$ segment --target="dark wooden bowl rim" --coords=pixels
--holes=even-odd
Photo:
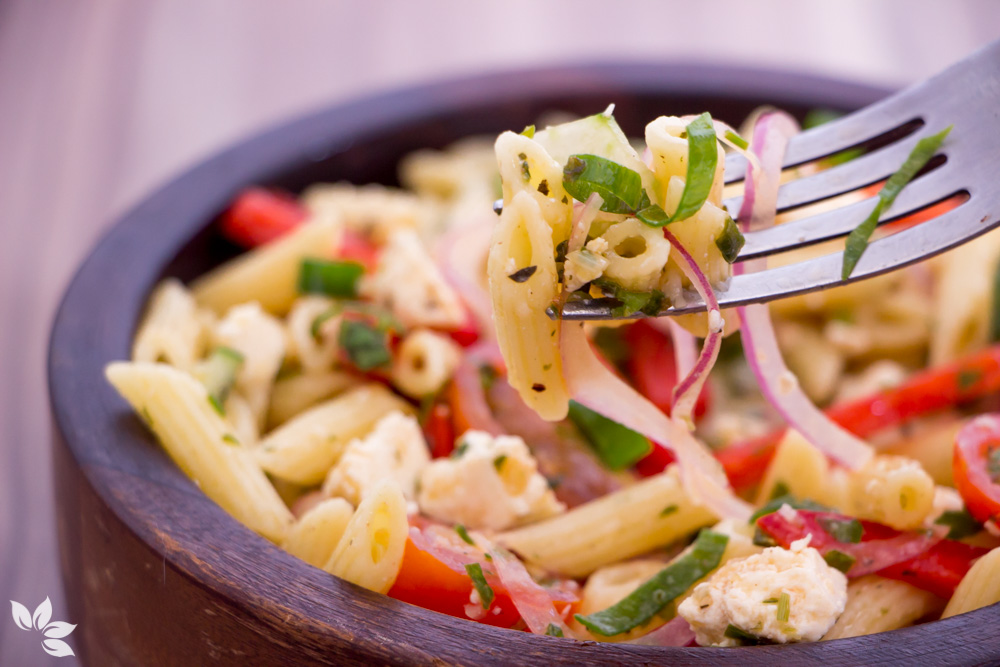
[[[480,625],[401,603],[345,583],[292,557],[237,523],[207,498],[168,459],[104,379],[103,368],[110,360],[129,358],[130,341],[147,295],[180,250],[222,211],[234,193],[247,184],[282,182],[282,175],[304,165],[332,159],[356,142],[414,121],[503,107],[523,116],[533,100],[559,100],[605,92],[609,101],[630,93],[679,93],[690,96],[754,99],[771,103],[857,108],[884,96],[885,90],[808,75],[714,66],[619,63],[502,73],[408,88],[310,114],[244,140],[190,169],[155,192],[122,217],[99,242],[72,281],[57,314],[51,336],[48,369],[51,401],[57,427],[89,482],[122,521],[177,571],[236,604],[266,627],[300,629],[303,637],[318,638],[317,646],[338,647],[385,662],[564,665],[589,663],[752,664],[856,664],[860,663],[981,664],[1000,657],[1000,605],[938,622],[876,635],[821,643],[739,649],[665,648],[564,641]]]

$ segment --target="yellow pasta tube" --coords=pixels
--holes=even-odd
[[[315,404],[331,397],[358,383],[358,379],[344,372],[304,373],[277,380],[273,386],[267,419],[268,428],[274,429]]]
[[[354,512],[354,507],[343,498],[330,498],[322,501],[307,512],[293,524],[281,546],[288,552],[318,568],[322,568],[328,563]]]
[[[133,361],[148,362],[162,361],[189,372],[203,354],[207,336],[206,320],[210,318],[210,314],[200,312],[192,295],[178,280],[170,278],[160,283],[151,296],[147,312],[135,338],[132,356]]]
[[[231,427],[210,404],[205,387],[190,375],[165,364],[114,362],[106,367],[106,378],[144,419],[177,465],[214,501],[243,524],[275,542],[281,542],[292,522],[292,516],[250,452],[233,441]]]
[[[317,405],[289,421],[263,438],[255,452],[261,465],[267,472],[283,479],[303,485],[319,484],[351,440],[366,435],[378,420],[396,409],[410,415],[414,412],[412,407],[380,384],[372,383],[357,388]]]
[[[192,291],[198,303],[221,315],[232,306],[254,300],[272,314],[283,315],[288,312],[297,296],[297,282],[301,261],[307,257],[329,257],[339,239],[340,224],[333,218],[313,218],[286,236],[234,259],[197,279],[192,285]]]
[[[903,582],[883,578],[876,575],[869,575],[849,581],[848,596],[844,611],[822,640],[828,640],[859,636],[892,630],[908,626],[925,617],[937,613],[943,605],[941,598]]]
[[[963,578],[942,614],[942,619],[971,611],[1000,602],[1000,548],[994,548],[975,562]]]
[[[406,502],[401,490],[393,483],[387,481],[382,483],[368,496],[363,500],[346,526],[342,536],[324,569],[334,575],[375,592],[386,593],[392,587],[401,565],[409,529],[406,512]]]
[[[603,497],[578,506],[562,515],[498,535],[496,539],[531,563],[553,572],[572,577],[584,577],[602,566],[642,554],[671,543],[714,521],[715,517],[705,507],[694,505],[686,495],[675,466],[665,472]]]
[[[556,298],[558,281],[551,235],[537,203],[527,193],[519,192],[505,206],[495,231],[489,254],[488,271],[498,342],[508,368],[508,381],[527,404],[545,419],[552,421],[562,419],[567,415],[569,398],[563,377],[559,347],[560,323],[548,317],[545,311]],[[527,278],[514,280],[510,277],[531,267],[535,269]]]
[[[539,142],[522,135],[506,132],[499,136],[495,144],[495,149],[505,205],[521,192],[533,199],[540,209],[542,217],[551,228],[553,246],[569,237],[573,206],[573,199],[566,192],[563,186],[563,164],[550,156]]]

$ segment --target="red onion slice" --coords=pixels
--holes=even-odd
[[[668,647],[682,647],[695,645],[695,632],[683,617],[677,616],[662,626],[640,637],[623,642],[627,644]]]
[[[435,249],[435,258],[447,283],[456,291],[475,318],[481,333],[488,337],[492,337],[495,331],[492,318],[492,301],[485,285],[486,275],[486,261],[496,216],[490,213],[493,219],[485,216],[469,223],[450,230],[441,237]]]
[[[545,635],[550,625],[558,627],[566,638],[575,636],[563,617],[556,609],[552,596],[549,591],[533,580],[520,560],[504,549],[494,546],[489,552],[499,580],[510,596],[511,600],[532,633]]]
[[[745,356],[766,398],[779,412],[791,427],[798,431],[811,443],[832,458],[851,468],[862,467],[872,456],[874,451],[869,446],[824,415],[803,392],[797,380],[784,363],[772,323],[768,306],[764,304],[755,304],[736,309],[740,318]],[[739,215],[739,220],[744,231],[774,225],[777,195],[783,158],[788,139],[799,130],[796,122],[783,112],[766,112],[759,117],[754,127],[751,150],[759,156],[760,168],[750,171],[746,180],[744,199]],[[734,274],[766,269],[766,259],[755,259],[733,266]]]

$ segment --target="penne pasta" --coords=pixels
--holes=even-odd
[[[932,593],[916,588],[907,583],[872,575],[867,575],[849,582],[847,602],[844,611],[822,639],[827,640],[846,638],[883,632],[909,626],[921,619],[938,613],[943,605],[943,601]]]
[[[338,242],[341,226],[336,218],[314,217],[292,232],[281,238],[226,263],[194,281],[191,287],[196,302],[220,315],[233,306],[250,301],[257,301],[266,310],[275,315],[283,315],[288,312],[298,295],[297,282],[301,262],[304,258],[313,256],[328,257],[333,253]]]
[[[190,375],[165,364],[114,362],[106,367],[106,378],[142,417],[175,462],[201,489],[205,494],[242,523],[272,541],[279,542],[285,537],[293,516],[279,497],[249,450],[232,441],[232,428],[213,408],[204,387]]]
[[[970,570],[966,573],[946,607],[941,618],[946,618],[971,611],[1000,602],[1000,548],[994,548],[973,564]]]
[[[383,482],[367,497],[362,501],[346,526],[342,536],[324,568],[328,572],[362,587],[380,593],[386,593],[392,587],[401,566],[409,528],[407,521],[406,502],[400,489],[391,482]]]
[[[169,278],[159,284],[150,299],[149,307],[133,343],[132,360],[139,362],[164,362],[189,372],[204,352],[207,338],[207,327],[211,319],[211,314],[200,310],[191,294],[178,280]]]
[[[263,438],[255,453],[263,469],[274,476],[303,485],[320,484],[349,442],[368,433],[379,419],[396,410],[409,414],[414,412],[412,407],[380,384],[363,385],[313,407],[284,424]]]
[[[320,502],[309,510],[293,524],[281,545],[286,551],[318,568],[323,568],[329,561],[354,513],[354,507],[347,501],[341,498],[329,498]]]
[[[343,372],[322,372],[320,373],[302,373],[279,379],[273,384],[267,418],[267,429],[276,428],[312,406],[358,384],[358,378]]]
[[[713,522],[714,516],[704,507],[693,505],[686,495],[675,466],[665,472],[603,497],[576,507],[564,514],[498,535],[497,541],[532,563],[546,570],[572,577],[582,577],[605,565],[642,554],[676,541]]]

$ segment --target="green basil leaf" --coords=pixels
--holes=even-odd
[[[300,265],[297,287],[299,292],[305,294],[321,294],[333,297],[344,298],[353,298],[357,296],[357,284],[359,279],[364,272],[364,267],[359,263],[348,261],[338,261],[313,258],[304,258]]]
[[[851,543],[855,544],[861,541],[863,534],[863,527],[860,521],[854,518],[846,519],[827,517],[818,517],[817,521],[824,531],[840,543],[845,544]]]
[[[561,628],[553,623],[549,623],[544,634],[548,636],[560,637],[564,637],[564,634]]]
[[[350,361],[358,370],[367,371],[386,365],[392,360],[385,331],[366,322],[345,319],[340,326],[338,342]]]
[[[719,564],[728,542],[728,536],[703,529],[694,542],[692,549],[645,582],[618,603],[606,609],[585,616],[577,614],[575,618],[592,632],[604,636],[614,636],[628,631],[643,624],[661,611],[697,581],[715,569]]]
[[[983,524],[977,521],[966,509],[956,511],[952,510],[943,512],[935,521],[934,524],[948,526],[950,529],[947,535],[947,539],[956,540],[971,536],[979,532],[983,529]]]
[[[824,556],[824,560],[832,567],[846,574],[856,562],[856,558],[838,550],[829,550]]]
[[[642,200],[643,190],[640,175],[636,172],[613,161],[592,154],[574,154],[569,157],[563,172],[563,184],[566,191],[577,200],[583,202],[593,193],[599,194],[603,201],[600,210],[616,214],[634,214]]]
[[[881,213],[890,206],[899,193],[927,163],[933,157],[952,128],[949,126],[937,134],[921,139],[898,171],[891,175],[878,194],[878,201],[868,217],[851,232],[847,239],[843,256],[842,279],[846,280],[850,276],[867,247],[870,238],[877,226]]]
[[[726,139],[739,148],[743,150],[748,150],[749,146],[748,142],[742,137],[731,130],[727,130],[724,136]]]
[[[612,470],[622,470],[633,465],[651,451],[652,445],[647,438],[608,418],[572,400],[569,405],[569,417],[587,440],[605,466]]]
[[[745,238],[740,229],[731,216],[727,216],[725,224],[723,229],[715,240],[715,244],[722,254],[725,261],[730,264],[736,261],[740,251],[743,247],[745,243]]]
[[[494,592],[486,580],[480,563],[466,564],[465,568],[472,581],[474,586],[479,595],[484,609],[488,609],[495,597]]]

